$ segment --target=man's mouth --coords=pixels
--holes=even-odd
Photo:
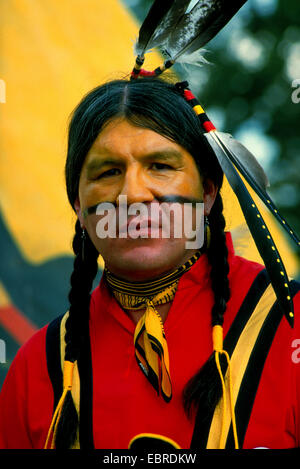
[[[97,236],[102,239],[107,237],[112,238],[132,239],[145,238],[166,238],[170,239],[187,237],[187,239],[191,239],[196,236],[196,231],[200,225],[201,215],[198,218],[199,206],[203,209],[203,203],[199,202],[195,199],[178,196],[168,196],[148,202],[127,204],[127,197],[123,196],[122,202],[119,199],[119,204],[108,202],[99,203],[97,206],[90,206],[86,211],[88,214],[96,216],[95,222]]]
[[[158,220],[149,218],[142,218],[142,219],[138,216],[132,216],[128,218],[128,222],[124,227],[124,225],[119,228],[118,232],[121,234],[127,233],[130,238],[136,234],[140,237],[148,234],[150,238],[152,234],[158,234],[161,228],[161,224]]]

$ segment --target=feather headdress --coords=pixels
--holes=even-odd
[[[176,0],[164,2],[155,0],[147,17],[141,27],[136,49],[138,54],[135,67],[132,73],[132,80],[140,75],[144,76],[151,75],[155,76],[160,75],[163,71],[182,59],[183,61],[207,44],[230,20],[246,2],[246,0],[198,0],[190,9],[191,1],[183,0]],[[294,242],[299,246],[300,240],[294,231],[280,214],[267,192],[268,180],[262,168],[255,158],[243,145],[228,134],[218,132],[195,97],[188,88],[186,82],[181,91],[186,99],[192,106],[199,118],[207,139],[217,158],[221,167],[237,197],[250,231],[268,272],[275,292],[279,302],[290,324],[293,325],[293,305],[290,293],[288,276],[274,241],[260,212],[243,181],[243,177],[254,191],[283,227]],[[158,47],[164,51],[168,58],[161,66],[150,72],[145,71],[141,67],[144,60],[144,54],[153,47]]]
[[[132,77],[136,78],[139,74],[146,75],[150,74],[140,69],[144,61],[144,54],[151,49],[155,47],[162,49],[168,58],[165,63],[152,72],[154,75],[158,75],[178,61],[187,63],[192,55],[210,41],[230,20],[243,5],[247,0],[200,0],[195,3],[190,0],[169,0],[162,2],[159,0],[155,0],[139,31],[139,36],[135,47],[135,51],[137,56],[135,66],[132,72]],[[195,5],[190,9],[191,4]]]

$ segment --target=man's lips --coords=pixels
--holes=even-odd
[[[186,198],[175,196],[169,196],[164,198],[169,200],[163,202],[155,199],[151,202],[126,204],[123,200],[119,205],[108,202],[99,203],[95,211],[95,206],[90,206],[88,211],[90,215],[94,214],[101,218],[95,219],[96,227],[96,232],[99,238],[111,237],[114,238],[161,238],[178,238],[185,235],[185,229],[193,229],[195,212],[194,209],[197,203],[196,199],[189,199],[189,206],[186,205]]]
[[[122,226],[118,230],[120,234],[122,233],[126,233],[149,230],[149,229],[153,230],[157,230],[161,228],[162,227],[161,222],[158,222],[157,219],[145,218],[142,219],[138,216],[131,216],[126,224]]]

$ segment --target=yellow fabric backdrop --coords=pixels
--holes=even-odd
[[[39,262],[50,256],[69,252],[71,235],[73,231],[73,218],[66,198],[63,175],[65,158],[67,126],[70,113],[85,93],[105,80],[122,76],[129,72],[134,59],[133,44],[137,34],[137,25],[122,4],[116,0],[105,1],[101,0],[1,0],[0,5],[1,48],[0,77],[6,83],[6,103],[0,105],[0,171],[1,209],[13,236],[27,258],[34,262]]]

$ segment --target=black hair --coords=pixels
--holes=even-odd
[[[64,359],[74,363],[79,357],[80,351],[84,349],[89,329],[89,311],[90,299],[93,282],[98,270],[98,265],[97,261],[99,254],[87,234],[85,234],[84,247],[82,245],[82,230],[78,219],[75,225],[75,233],[72,244],[74,255],[74,266],[70,281],[71,287],[68,298],[70,303],[69,314],[65,326],[66,330],[65,337],[65,355]],[[68,391],[62,410],[61,417],[58,425],[55,442],[56,449],[67,449],[71,447],[76,439],[78,423],[78,415],[72,398],[71,391]]]
[[[210,246],[207,251],[208,259],[211,266],[210,276],[212,289],[214,294],[214,304],[211,313],[211,322],[212,326],[217,325],[223,326],[224,316],[227,303],[230,297],[230,292],[228,276],[229,271],[228,256],[228,252],[224,230],[225,228],[225,220],[222,213],[223,209],[223,203],[220,194],[218,194],[215,201],[209,216],[209,223],[211,234]],[[221,396],[221,380],[216,366],[215,357],[215,352],[213,352],[207,361],[195,376],[192,377],[185,387],[183,394],[183,401],[184,407],[188,416],[192,416],[193,410],[197,410],[198,414],[198,422],[205,422],[213,412]],[[223,373],[226,368],[226,361],[223,353],[220,357],[220,362]]]
[[[68,152],[65,170],[67,192],[70,203],[73,208],[78,194],[80,173],[86,156],[104,126],[116,117],[123,117],[135,126],[148,128],[174,141],[182,146],[193,156],[203,180],[210,179],[220,190],[223,179],[223,173],[215,156],[205,138],[197,116],[173,83],[156,78],[140,78],[136,80],[115,80],[98,87],[85,96],[74,111],[69,128]],[[82,331],[89,329],[81,325],[88,322],[90,297],[93,280],[97,272],[97,260],[98,254],[88,236],[85,243],[88,247],[83,260],[82,257],[81,227],[77,220],[73,246],[75,257],[69,297],[70,304],[69,317],[66,323],[66,347],[65,358],[74,361],[78,359],[82,343],[85,339]],[[225,223],[222,213],[223,207],[219,191],[217,197],[209,216],[211,239],[207,254],[211,267],[211,283],[214,294],[215,302],[212,312],[212,323],[222,325],[223,317],[229,297],[227,250],[224,231]],[[206,397],[213,393],[213,402],[216,403],[222,393],[216,372],[214,362],[211,357],[206,364],[188,384],[184,393],[184,404],[188,414],[193,405],[206,415],[208,411]],[[70,448],[75,438],[78,424],[74,405],[70,392],[68,399],[64,406],[56,437],[56,448]]]

